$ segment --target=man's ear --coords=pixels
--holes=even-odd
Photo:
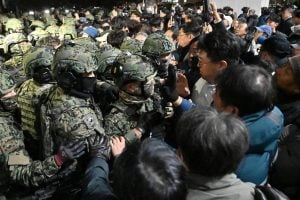
[[[182,153],[179,147],[176,151],[176,155],[180,158],[180,160],[184,161]]]
[[[230,106],[226,106],[226,109],[225,107],[224,111],[232,114],[238,117],[239,117],[239,110],[236,106],[228,105]]]
[[[188,37],[191,41],[194,37],[192,34],[188,34]]]
[[[223,70],[224,69],[228,66],[228,64],[225,60],[221,60],[219,63],[219,69]]]

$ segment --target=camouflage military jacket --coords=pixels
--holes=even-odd
[[[48,178],[56,174],[60,168],[56,165],[54,160],[54,156],[49,157],[43,161],[32,161],[29,157],[27,152],[25,149],[23,141],[23,135],[22,133],[14,121],[14,120],[10,113],[6,113],[0,112],[0,189],[0,195],[6,192],[11,189],[10,187],[12,183],[15,183],[27,186],[37,186],[42,183]]]
[[[21,56],[13,56],[13,57],[5,62],[1,68],[6,70],[10,72],[16,81],[18,86],[20,84],[26,80],[26,77],[25,72],[22,66],[23,57]]]
[[[100,110],[93,101],[93,98],[84,99],[68,95],[64,93],[63,88],[57,87],[54,91],[50,93],[48,102],[47,103],[47,115],[50,116],[50,126],[51,136],[53,140],[54,144],[54,149],[60,145],[60,144],[72,141],[76,139],[89,139],[89,142],[93,142],[93,139],[99,134],[104,134],[104,131],[102,127],[102,120],[103,122],[102,114]]]
[[[36,117],[38,113],[37,106],[38,108],[42,96],[48,96],[50,89],[53,85],[54,84],[45,84],[41,85],[36,82],[32,79],[31,79],[24,82],[17,91],[17,102],[21,112],[22,130],[27,132],[31,134],[34,139],[38,139],[39,137],[37,134],[36,126],[37,127],[36,121]]]
[[[112,109],[110,113],[105,117],[104,122],[104,128],[107,135],[115,135],[124,136],[128,139],[126,140],[130,140],[133,138],[127,138],[126,135],[127,134],[129,135],[132,130],[132,129],[136,128],[138,121],[140,117],[143,113],[151,111],[155,108],[153,106],[153,102],[150,98],[143,103],[139,104],[129,104],[120,98],[117,102],[112,105]]]

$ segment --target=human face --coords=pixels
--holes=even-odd
[[[285,20],[289,19],[292,15],[289,11],[290,10],[286,9],[282,11],[281,14],[282,19]]]
[[[188,58],[189,66],[192,66],[192,61],[193,57],[198,57],[198,51],[197,46],[198,42],[194,42],[190,47],[188,54]]]
[[[278,89],[279,88],[285,92],[289,94],[295,94],[299,89],[296,82],[294,75],[294,73],[289,63],[288,63],[284,65],[283,66],[276,69],[276,74],[275,78]]]
[[[193,38],[192,35],[184,32],[182,28],[181,30],[180,28],[179,33],[177,37],[178,45],[182,47],[186,47],[190,42]]]
[[[206,52],[200,49],[199,48],[198,55],[199,61],[198,63],[199,71],[203,79],[204,79],[210,83],[214,83],[215,77],[216,77],[218,73],[221,68],[219,63],[214,62],[208,57]]]
[[[279,23],[273,21],[269,19],[267,21],[267,25],[268,25],[273,29],[271,30],[275,30],[279,24]]]
[[[293,15],[292,20],[295,26],[296,25],[300,25],[300,18],[295,16],[296,15]]]
[[[83,72],[82,77],[96,77],[94,72],[92,71],[93,72],[84,73]]]
[[[247,33],[247,27],[248,27],[246,23],[238,23],[238,25],[235,30],[235,35],[240,36],[238,37],[242,37],[246,35]]]

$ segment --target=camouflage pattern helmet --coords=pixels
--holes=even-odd
[[[24,34],[20,33],[12,33],[8,35],[4,38],[3,45],[4,53],[8,53],[10,46],[10,45],[15,44],[22,43],[20,42],[28,41]]]
[[[12,75],[8,72],[4,70],[0,70],[0,97],[1,97],[6,94],[10,92],[16,87],[16,83]]]
[[[142,43],[135,39],[133,39],[129,38],[131,39],[127,39],[123,41],[120,47],[120,50],[123,51],[127,51],[133,54],[141,54],[142,52]]]
[[[149,56],[153,56],[158,57],[163,54],[169,53],[175,50],[175,46],[173,42],[166,36],[164,34],[152,33],[154,34],[150,34],[145,41],[142,48],[142,53],[145,55]]]
[[[24,25],[22,21],[16,18],[11,18],[9,19],[8,19],[5,25],[5,31],[9,32],[10,31],[17,32],[24,29]]]
[[[66,39],[75,39],[77,37],[77,33],[74,25],[67,25],[63,24],[65,25],[60,26],[59,31],[59,39],[62,41]]]
[[[46,24],[47,26],[56,25],[57,24],[57,20],[55,18],[51,17],[46,17]]]
[[[63,24],[66,25],[75,25],[75,19],[72,17],[63,17]]]
[[[33,77],[34,72],[36,68],[47,66],[51,66],[53,58],[53,52],[51,48],[49,47],[33,47],[35,48],[31,48],[28,52],[24,54],[23,59],[23,67],[27,76],[29,77]]]
[[[39,20],[33,20],[31,24],[30,23],[30,28],[37,27],[42,28],[40,29],[45,29],[45,23]]]
[[[96,53],[97,54],[100,50],[99,46],[96,44],[98,43],[91,38],[89,37],[79,37],[74,39],[74,43],[84,47],[88,50],[93,53]]]
[[[111,72],[109,68],[109,66],[113,66],[112,65],[115,61],[118,55],[119,55],[123,52],[122,51],[108,44],[106,44],[100,48],[100,52],[97,54],[98,62],[99,63],[98,66],[99,66],[97,72],[100,75],[104,75],[102,76],[106,77],[106,75],[111,76]]]
[[[76,75],[80,74],[93,72],[96,71],[98,67],[97,62],[96,56],[83,46],[73,43],[69,42],[64,44],[58,48],[54,56],[52,64],[53,73],[56,78],[63,72],[68,72],[75,73]]]
[[[128,52],[124,52],[116,58],[116,60],[112,68],[112,74],[116,77],[115,81],[117,86],[121,86],[125,84],[126,83],[133,81],[139,81],[143,82],[148,80],[149,77],[153,78],[156,74],[156,73],[153,66],[151,62],[147,57],[137,54],[132,54]]]

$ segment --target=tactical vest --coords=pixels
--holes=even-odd
[[[37,111],[37,107],[39,104],[40,100],[42,96],[47,95],[50,89],[53,85],[51,84],[38,85],[33,79],[30,79],[23,83],[17,92],[17,101],[19,108],[20,106],[21,114],[22,130],[27,132],[32,135],[33,139],[37,140],[39,137],[37,128],[38,128],[36,120],[38,114]]]
[[[120,99],[112,105],[112,109],[105,119],[105,128],[106,134],[113,136],[114,135],[124,136],[127,132],[136,127],[140,117],[141,116],[145,113],[151,111],[153,111],[153,102],[150,98],[143,103],[138,104],[130,103],[132,104],[126,103],[122,98],[118,98]]]
[[[95,104],[92,99],[83,99],[68,95],[64,92],[62,88],[58,87],[51,91],[47,101],[42,108],[41,113],[42,123],[42,127],[44,147],[44,156],[46,157],[50,155],[62,144],[67,143],[76,139],[85,139],[89,137],[93,137],[97,133],[104,134],[104,131],[102,127],[102,123],[103,119],[101,110]],[[65,113],[73,113],[74,110],[80,111],[73,116],[70,116],[69,122],[74,120],[74,124],[71,124],[73,128],[76,128],[76,136],[74,135],[74,131],[64,132],[63,130],[59,130],[55,125],[57,123],[64,123],[58,120],[65,120],[59,117]],[[53,143],[49,145],[50,141]]]

